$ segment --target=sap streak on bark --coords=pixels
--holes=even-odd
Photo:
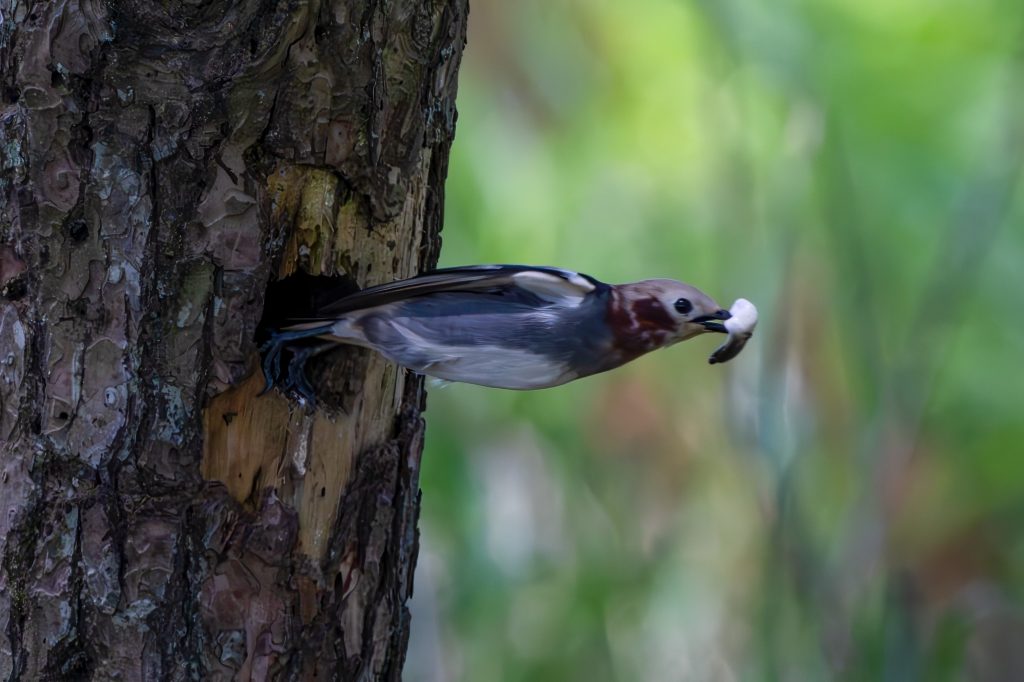
[[[436,260],[448,151],[454,130],[455,80],[465,34],[466,0],[105,0],[0,0],[0,463],[0,679],[104,679],[271,678],[399,679],[408,627],[406,607],[415,555],[422,387],[376,357],[353,352],[324,380],[325,412],[310,418],[276,397],[255,399],[253,336],[268,279],[300,268],[323,274],[347,274],[363,286],[413,274]]]

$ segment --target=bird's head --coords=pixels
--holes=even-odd
[[[722,322],[732,317],[730,312],[722,308],[709,296],[695,287],[678,281],[665,279],[655,279],[617,286],[614,307],[618,309],[612,320],[620,338],[631,337],[649,349],[673,344],[706,332],[727,332]]]

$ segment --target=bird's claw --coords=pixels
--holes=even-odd
[[[261,367],[265,382],[265,386],[259,394],[261,396],[267,393],[275,386],[281,370],[280,365],[280,361],[281,351],[284,344],[276,340],[272,339],[260,347],[260,351],[263,356]]]
[[[259,395],[264,395],[275,387],[284,394],[293,398],[312,409],[316,406],[315,391],[305,374],[305,366],[310,358],[330,348],[334,344],[322,343],[311,345],[290,345],[279,339],[273,339],[260,347],[263,358],[261,365],[265,381],[265,386]],[[288,352],[287,368],[282,372],[282,356],[284,352]]]
[[[306,347],[294,351],[288,365],[288,371],[287,382],[280,390],[291,393],[302,402],[308,405],[311,410],[316,406],[315,392],[305,373],[305,364],[310,358],[326,349],[328,345],[320,345],[316,346]]]
[[[304,373],[305,362],[311,357],[331,347],[332,343],[315,339],[330,330],[330,324],[325,326],[306,329],[271,333],[271,337],[258,348],[262,357],[261,364],[265,385],[259,395],[264,395],[275,387],[283,393],[311,406],[315,405],[314,391]],[[282,354],[285,350],[289,353],[287,374],[282,378]]]

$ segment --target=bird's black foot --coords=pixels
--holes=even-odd
[[[333,343],[321,343],[316,345],[306,346],[300,348],[292,349],[291,357],[289,361],[286,381],[279,390],[296,398],[313,409],[316,405],[315,392],[305,373],[305,365],[309,359],[333,347]]]
[[[271,340],[259,348],[262,355],[261,367],[266,385],[259,395],[263,395],[270,391],[275,385],[281,370],[280,365],[281,353],[285,344]]]
[[[306,330],[276,332],[259,348],[262,356],[261,367],[265,381],[265,386],[260,395],[264,394],[276,387],[283,393],[311,405],[315,403],[314,392],[305,375],[304,368],[306,361],[311,357],[335,345],[315,338],[330,331],[330,325]],[[286,375],[282,371],[282,357],[288,354]]]

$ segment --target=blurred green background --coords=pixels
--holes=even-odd
[[[703,337],[565,387],[523,394],[461,385],[430,389],[421,536],[407,681],[1024,680],[1024,245],[1020,169],[1024,126],[1023,5],[1017,0],[703,0],[474,0],[460,80],[458,131],[451,159],[442,265],[509,261],[562,266],[614,282],[666,276],[694,283],[726,306],[742,295],[759,305],[761,326],[741,357],[722,367],[706,363],[719,338]]]

